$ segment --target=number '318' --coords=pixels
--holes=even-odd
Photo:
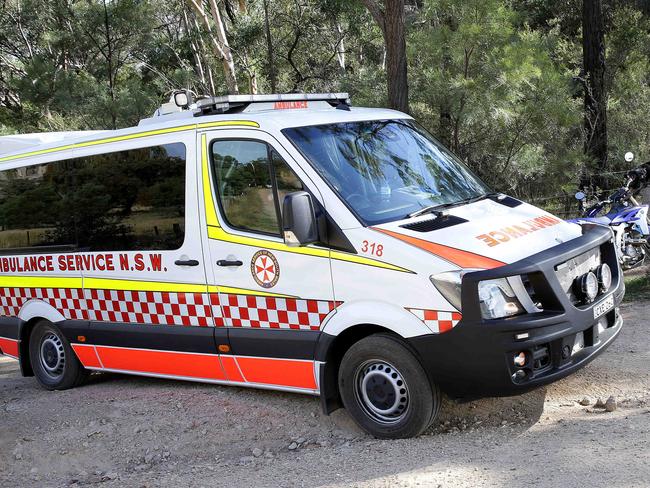
[[[378,244],[364,240],[362,244],[362,252],[367,253],[380,257],[383,255],[383,249],[384,249],[382,244]]]

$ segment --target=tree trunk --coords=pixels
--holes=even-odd
[[[200,52],[199,51],[197,43],[193,39],[192,33],[185,6],[183,5],[182,9],[183,19],[183,23],[187,36],[189,39],[190,45],[194,59],[195,63],[195,70],[201,82],[202,88],[205,90],[207,86],[207,82],[203,65]]]
[[[337,45],[336,44],[336,49],[337,59],[342,72],[345,73],[346,69],[346,61],[344,39],[344,35],[343,30],[339,22],[337,20],[335,23],[335,27],[340,39]]]
[[[405,26],[405,15],[404,0],[384,0],[384,10],[380,6],[376,0],[361,0],[369,11],[381,29],[384,39],[386,51],[386,62],[388,93],[388,101],[390,108],[404,112],[409,112],[408,99],[408,89]]]
[[[271,93],[276,93],[277,87],[276,74],[272,40],[269,22],[268,0],[263,0],[263,4],[265,23],[265,32],[267,47],[268,56],[269,76],[271,89]]]
[[[112,127],[113,130],[117,129],[117,120],[115,104],[116,100],[114,82],[113,55],[113,46],[110,31],[110,21],[106,1],[104,0],[103,5],[104,9],[104,23],[106,39],[106,51],[105,58],[107,62],[107,70],[109,89],[109,94],[111,101],[110,112]]]
[[[230,94],[238,94],[239,92],[236,76],[234,62],[231,50],[226,36],[224,23],[217,5],[216,0],[210,0],[210,6],[213,18],[215,24],[217,37],[221,45],[223,53],[222,62],[226,81]]]
[[[208,32],[211,43],[215,53],[222,61],[225,81],[230,94],[239,94],[234,63],[231,50],[228,43],[222,18],[215,0],[209,0],[213,23],[215,24],[215,30],[213,31],[208,15],[201,0],[188,0],[190,4],[194,9],[196,13],[202,21]]]
[[[588,160],[582,174],[580,185],[583,189],[594,185],[604,190],[607,186],[607,179],[601,173],[606,170],[608,165],[607,148],[607,94],[605,82],[606,63],[605,58],[604,25],[602,11],[602,0],[583,0],[583,60],[585,93],[584,106],[585,139],[584,152]]]
[[[384,38],[386,45],[386,55],[388,83],[388,96],[390,108],[404,112],[409,112],[408,99],[407,62],[406,55],[405,22],[404,0],[385,0],[385,4],[386,8],[384,26]]]
[[[452,118],[451,94],[444,92],[440,101],[439,112],[439,125],[438,136],[443,144],[449,148],[451,148],[453,140],[453,132],[454,124]],[[451,79],[451,70],[453,62],[449,38],[442,39],[441,49],[442,53],[441,68],[444,78]],[[449,29],[450,33],[457,31],[457,22],[451,13],[443,15],[439,27]]]

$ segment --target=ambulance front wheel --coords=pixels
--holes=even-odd
[[[36,324],[30,336],[29,345],[30,362],[35,376],[40,385],[49,390],[64,390],[80,385],[89,373],[82,366],[73,351],[69,343],[57,327],[44,319]]]
[[[439,413],[441,397],[438,387],[431,384],[419,361],[399,338],[386,334],[376,334],[367,337],[352,345],[342,359],[339,370],[339,389],[345,408],[362,429],[379,438],[407,438],[419,435],[431,425]]]

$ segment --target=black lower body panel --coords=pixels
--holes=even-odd
[[[477,327],[459,325],[447,333],[415,337],[407,340],[417,352],[432,381],[438,384],[445,392],[454,397],[468,399],[491,396],[508,396],[522,393],[563,378],[581,368],[600,355],[621,331],[622,319],[617,308],[602,317],[600,325],[594,318],[589,322],[571,322],[561,321],[540,327],[533,323],[527,328],[524,321],[515,328],[500,329],[495,323],[494,329],[484,324]],[[515,363],[515,358],[523,353],[524,365]],[[529,334],[526,339],[517,340],[521,335]]]

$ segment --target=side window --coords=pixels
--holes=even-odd
[[[184,239],[185,195],[185,147],[182,143],[110,153],[9,170],[0,171],[0,249],[8,250],[26,248],[31,252],[58,250],[107,251],[179,249]]]
[[[219,203],[227,222],[234,228],[277,236],[281,236],[280,227],[280,214],[284,196],[290,192],[302,190],[303,186],[298,177],[276,151],[263,142],[247,140],[218,140],[213,142],[211,148],[213,171],[215,177]]]
[[[216,178],[220,204],[226,219],[232,227],[247,230],[275,235],[279,235],[279,226],[275,204],[267,144],[259,142],[237,140],[215,141],[212,146],[213,167]]]

